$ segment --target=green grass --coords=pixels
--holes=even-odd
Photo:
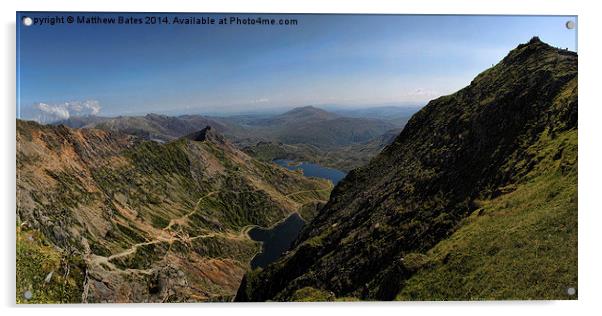
[[[515,190],[491,200],[479,201],[482,207],[474,212],[452,236],[438,244],[424,255],[420,254],[405,255],[403,265],[410,270],[419,270],[405,284],[397,299],[402,300],[477,300],[500,299],[576,299],[577,295],[569,296],[566,291],[570,287],[577,288],[577,131],[569,131],[551,139],[545,132],[537,144],[530,148],[531,152],[537,153],[542,160],[528,176],[526,182],[517,184]]]
[[[294,292],[291,298],[291,301],[304,302],[315,302],[334,301],[335,297],[334,293],[327,291],[310,287],[304,287]]]
[[[303,205],[302,206],[298,211],[302,218],[307,222],[311,221],[318,213],[318,211],[322,208],[325,203],[326,202],[313,202],[311,203],[307,203]]]
[[[202,256],[214,258],[229,259],[235,260],[246,263],[251,261],[251,259],[257,254],[257,244],[250,240],[241,240],[229,239],[219,236],[195,239],[191,244],[191,248],[197,253]]]
[[[81,302],[81,295],[83,288],[85,266],[81,257],[75,254],[69,254],[59,250],[48,242],[41,233],[35,230],[17,227],[16,232],[17,236],[16,253],[16,303],[21,304],[73,303]],[[32,294],[30,299],[25,298],[26,291]],[[53,274],[48,278],[49,273]]]

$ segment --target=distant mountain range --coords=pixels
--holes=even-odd
[[[389,130],[403,126],[400,124],[394,124],[384,120],[372,118],[343,116],[311,106],[307,106],[293,109],[282,114],[270,116],[259,115],[254,116],[212,117],[197,115],[184,115],[175,117],[155,114],[150,114],[143,116],[122,116],[113,118],[88,116],[89,117],[74,117],[66,120],[55,122],[54,125],[64,125],[75,128],[97,128],[122,132],[149,139],[168,141],[182,136],[208,125],[227,136],[234,142],[244,143],[251,140],[260,141],[273,141],[291,144],[306,144],[319,147],[333,147],[350,145],[368,141],[380,136]]]
[[[54,123],[57,125],[64,125],[74,128],[94,128],[120,132],[160,142],[168,142],[193,132],[205,126],[211,126],[218,132],[223,134],[234,144],[249,153],[266,161],[281,158],[310,161],[347,171],[365,163],[382,149],[388,142],[381,139],[393,131],[398,132],[404,123],[404,119],[395,124],[388,120],[360,116],[364,113],[369,116],[379,113],[385,117],[387,112],[404,113],[409,117],[412,113],[410,109],[389,107],[369,110],[354,110],[349,112],[357,117],[345,116],[310,106],[293,109],[279,115],[251,115],[224,117],[209,117],[198,115],[184,115],[175,117],[155,114],[150,114],[143,116],[122,116],[113,118],[103,117],[75,117]]]
[[[495,66],[482,72],[466,87],[453,94],[435,99],[414,115],[394,141],[366,165],[353,170],[334,189],[327,204],[303,230],[292,249],[282,258],[263,269],[247,273],[236,296],[237,301],[421,300],[556,299],[576,299],[577,281],[577,53],[551,47],[534,37],[530,42],[520,45]]]
[[[216,121],[206,117],[198,115],[187,115],[175,117],[155,114],[148,114],[144,116],[94,117],[96,116],[78,117],[72,117],[66,120],[55,122],[54,125],[64,125],[73,128],[90,128],[101,129],[133,135],[146,139],[165,142],[170,141],[199,130],[207,126],[211,126],[216,130],[222,132],[227,128]]]
[[[358,108],[353,108],[332,106],[326,107],[324,109],[342,116],[360,118],[370,118],[382,120],[392,123],[399,126],[403,126],[412,115],[420,110],[423,105],[407,105],[405,106],[378,106]]]

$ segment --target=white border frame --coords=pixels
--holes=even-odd
[[[142,311],[151,315],[163,315],[173,308],[178,313],[224,314],[229,315],[252,314],[289,316],[322,313],[362,315],[370,312],[415,315],[433,314],[438,315],[502,315],[532,313],[551,315],[578,315],[600,312],[601,259],[599,241],[602,222],[602,200],[598,199],[597,180],[602,179],[600,160],[602,132],[599,127],[602,117],[600,108],[601,58],[599,34],[602,29],[600,12],[595,1],[497,0],[480,1],[468,0],[436,0],[394,1],[380,0],[360,1],[354,0],[325,2],[261,0],[257,1],[201,1],[172,0],[159,2],[128,0],[83,1],[51,0],[4,0],[0,13],[3,24],[2,59],[4,74],[0,79],[3,99],[2,111],[3,129],[0,146],[2,150],[2,176],[3,228],[2,237],[4,253],[0,262],[2,273],[0,292],[4,312],[26,315],[52,314],[67,315],[104,315],[115,312],[122,314]],[[582,171],[579,176],[579,301],[501,302],[445,302],[317,303],[225,304],[156,304],[49,306],[24,307],[15,305],[15,159],[15,72],[15,11],[116,11],[177,12],[296,13],[374,13],[397,14],[493,14],[578,15],[579,61],[579,130],[579,162]]]

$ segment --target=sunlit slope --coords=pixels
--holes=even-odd
[[[31,122],[17,121],[17,223],[20,236],[34,236],[33,240],[18,238],[18,249],[46,249],[34,246],[42,241],[56,251],[47,262],[40,260],[35,267],[20,267],[28,252],[18,252],[18,262],[17,297],[23,298],[22,288],[36,289],[30,302],[62,301],[69,302],[87,301],[92,302],[195,301],[229,299],[235,292],[242,276],[249,268],[249,261],[260,248],[243,233],[248,225],[269,226],[303,207],[327,199],[331,185],[324,181],[312,180],[273,165],[260,162],[237,150],[219,135],[209,128],[166,144],[147,141],[128,135],[93,129],[72,129],[61,126],[44,126]],[[79,275],[83,281],[73,283],[80,295],[45,295],[40,289],[49,287],[60,279],[53,279],[47,284],[38,276],[53,271],[58,276],[55,260],[61,261],[63,271],[70,270],[70,276]]]

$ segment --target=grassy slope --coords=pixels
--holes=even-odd
[[[433,100],[412,118],[395,142],[364,167],[352,171],[334,190],[329,202],[303,231],[295,247],[288,255],[256,274],[248,274],[237,294],[238,301],[293,300],[316,291],[301,290],[308,287],[334,293],[336,297],[351,296],[368,300],[414,299],[501,298],[521,298],[566,297],[566,288],[576,286],[576,231],[577,55],[553,48],[535,38],[528,43],[520,45],[499,63],[476,77],[470,85],[454,94]],[[458,246],[458,252],[445,247]]]
[[[84,276],[84,264],[80,257],[69,254],[51,245],[41,233],[30,229],[25,225],[17,227],[16,261],[16,303],[56,303],[75,302],[80,300],[82,291]],[[25,298],[26,291],[32,294],[30,299]]]
[[[530,150],[543,158],[538,168],[531,172],[525,181],[517,185],[513,192],[482,202],[482,207],[473,213],[451,237],[439,243],[424,255],[418,254],[406,255],[404,264],[410,269],[419,271],[408,280],[396,299],[403,300],[460,300],[483,299],[567,299],[576,297],[567,295],[567,288],[572,287],[577,288],[577,178],[577,131],[568,131],[552,139],[546,133]]]
[[[85,259],[88,268],[98,272],[91,276],[115,287],[124,285],[123,292],[135,287],[132,282],[120,279],[130,276],[129,269],[160,269],[166,264],[175,263],[189,278],[192,290],[210,297],[231,296],[248,264],[259,248],[256,243],[246,238],[241,232],[248,225],[269,226],[308,203],[328,199],[330,184],[326,181],[308,179],[282,168],[256,161],[226,144],[180,140],[164,145],[146,141],[126,145],[127,141],[99,130],[80,130],[38,125],[31,122],[17,121],[18,205],[18,224],[27,221],[32,233],[47,241],[48,247],[42,248],[19,242],[26,250],[17,256],[32,256],[40,260],[31,263],[18,259],[17,264],[21,272],[17,295],[22,297],[22,290],[28,286],[41,287],[39,274],[50,273],[39,265],[53,265],[66,249],[74,249],[73,258]],[[33,299],[26,302],[80,302],[83,295],[79,294],[59,297],[53,294],[46,300]],[[123,295],[123,300],[143,299],[143,294]],[[144,278],[135,278],[137,289],[146,287]],[[146,241],[153,244],[135,246]],[[185,299],[188,294],[184,293],[178,299]],[[115,278],[108,281],[107,274]],[[206,297],[192,298],[200,301]],[[107,258],[122,253],[113,259]]]

